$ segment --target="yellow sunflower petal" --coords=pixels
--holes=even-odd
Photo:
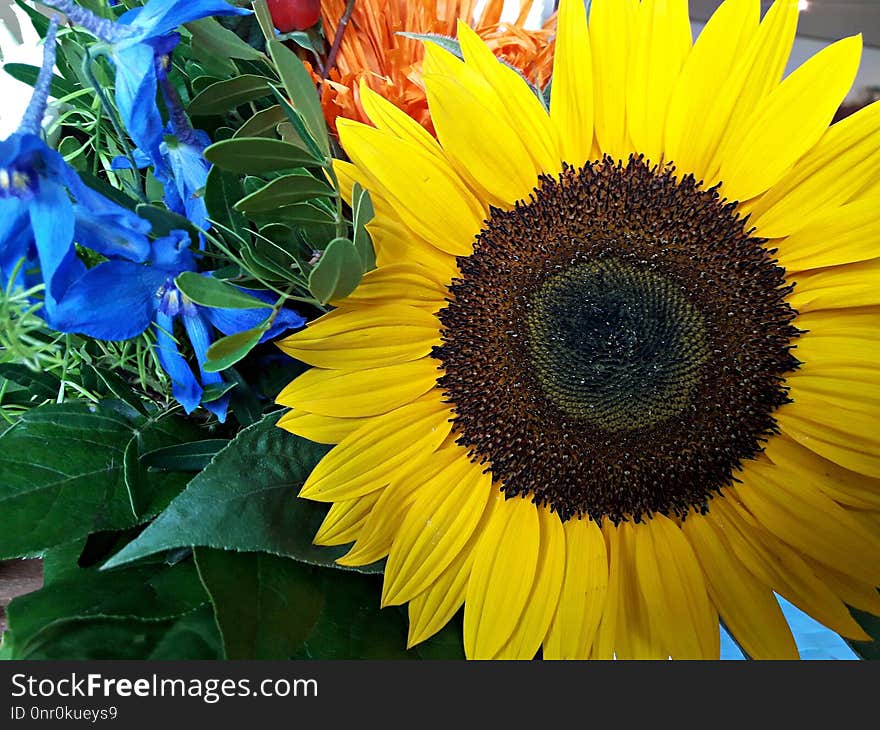
[[[862,582],[849,575],[835,570],[820,562],[808,558],[807,563],[819,579],[825,584],[847,605],[880,616],[880,591],[871,584]]]
[[[589,21],[590,43],[592,51],[594,90],[594,122],[596,135],[601,151],[617,159],[627,159],[633,147],[628,135],[626,117],[626,94],[630,60],[630,49],[635,41],[638,0],[594,0],[591,5]]]
[[[795,291],[789,298],[791,305],[800,312],[809,312],[821,309],[833,309],[872,306],[880,304],[880,288],[877,283],[880,272],[880,257],[867,261],[813,272],[801,273],[794,277],[797,284]]]
[[[535,578],[540,544],[540,525],[536,506],[525,499],[515,497],[498,504],[486,529],[476,547],[474,563],[468,585],[465,607],[464,624],[465,653],[468,658],[490,658],[499,652],[511,636],[524,611]]]
[[[534,658],[547,632],[557,608],[566,564],[566,541],[564,528],[557,515],[546,509],[538,509],[541,531],[539,556],[535,580],[522,616],[509,640],[495,658],[526,660]],[[598,539],[602,540],[601,532]],[[548,658],[545,650],[544,657]]]
[[[751,463],[743,484],[737,485],[736,494],[755,517],[767,530],[793,547],[801,553],[866,583],[880,585],[880,561],[875,560],[880,553],[880,537],[864,531],[856,521],[850,518],[846,510],[820,491],[798,481],[786,479],[778,468],[765,460]]]
[[[652,633],[671,658],[700,659],[718,658],[720,651],[720,637],[717,613],[709,601],[703,575],[689,542],[676,524],[664,516],[657,514],[635,528],[635,554],[638,580],[647,609]]]
[[[731,76],[723,85],[724,98],[717,102],[717,106],[727,111],[727,115],[718,130],[720,137],[717,144],[712,150],[712,158],[708,168],[707,184],[714,184],[718,179],[717,173],[729,151],[731,141],[748,126],[769,95],[780,83],[794,42],[799,12],[797,0],[777,0],[771,6],[731,71]]]
[[[711,17],[699,36],[685,62],[669,103],[664,136],[665,159],[674,163],[680,174],[693,173],[698,180],[705,178],[711,171],[709,167],[741,88],[734,73],[759,27],[760,5],[753,0],[725,0]]]
[[[371,89],[363,77],[360,84],[360,100],[366,114],[376,127],[392,134],[398,138],[420,145],[425,151],[442,159],[443,155],[442,150],[438,142],[423,126],[382,96]]]
[[[332,501],[357,497],[385,486],[392,480],[396,470],[406,466],[409,459],[420,453],[435,451],[451,429],[450,414],[446,405],[441,402],[439,396],[434,395],[403,407],[372,420],[345,439],[316,465],[300,492],[300,496],[318,501]]]
[[[594,521],[586,519],[570,519],[564,524],[566,549],[565,572],[558,604],[544,644],[543,656],[548,659],[586,659],[590,654],[597,629],[605,609],[609,578],[609,566],[604,537]]]
[[[757,235],[769,238],[781,238],[802,229],[811,222],[811,216],[837,207],[851,200],[875,179],[880,160],[880,102],[876,102],[828,128],[812,150],[806,153],[785,176],[764,195],[747,204],[743,210],[751,214],[751,222],[757,227]]]
[[[492,475],[484,472],[484,466],[462,459],[448,471],[448,483],[421,489],[417,498],[408,511],[393,542],[386,566],[382,600],[383,605],[400,604],[423,592],[451,562],[467,543],[481,519],[492,489]]]
[[[466,63],[477,70],[494,90],[502,104],[508,118],[516,119],[520,135],[528,142],[527,148],[538,171],[549,173],[557,172],[560,168],[560,158],[555,130],[543,105],[518,73],[501,62],[476,33],[463,20],[458,21],[458,37]]]
[[[849,507],[865,509],[880,509],[880,479],[875,479],[845,469],[783,435],[770,439],[765,450],[767,457],[791,480],[820,490],[840,504]]]
[[[313,541],[317,545],[331,546],[347,544],[356,540],[367,516],[380,496],[381,490],[373,492],[354,499],[337,502],[330,507]]]
[[[721,162],[719,177],[723,182],[723,194],[730,199],[747,200],[762,193],[779,181],[804,154],[819,141],[853,83],[860,61],[862,45],[861,36],[854,36],[835,43],[821,51],[794,72],[766,97],[757,110],[742,126],[733,130]]]
[[[276,343],[284,352],[297,359],[317,367],[347,370],[384,366],[416,360],[427,356],[435,345],[439,345],[439,321],[428,312],[404,305],[395,304],[375,307],[364,310],[336,310],[312,322],[304,329]]]
[[[639,5],[636,16],[635,44],[631,54],[627,82],[627,127],[635,148],[654,164],[662,161],[667,111],[682,68],[691,49],[692,41],[687,0],[643,0]]]
[[[322,416],[302,411],[293,410],[286,413],[277,421],[276,425],[294,434],[318,443],[327,444],[337,444],[344,438],[358,429],[369,419],[359,418],[339,418]]]
[[[693,515],[685,519],[681,528],[693,547],[704,574],[709,594],[727,628],[749,657],[753,659],[799,659],[798,650],[790,629],[777,600],[769,586],[763,583],[737,559],[721,533],[717,533],[714,523],[700,515]]]
[[[383,414],[413,401],[436,385],[439,363],[431,357],[417,360],[384,367],[348,371],[313,368],[299,376],[281,391],[276,400],[280,404],[322,415],[342,417],[365,417]]]
[[[366,273],[355,291],[342,301],[331,304],[354,308],[397,303],[419,308],[424,308],[433,313],[437,311],[445,305],[446,287],[447,282],[437,282],[435,273],[431,269],[415,264],[397,263],[379,267]]]
[[[374,508],[367,518],[355,544],[349,552],[336,561],[341,564],[351,566],[366,565],[377,561],[387,555],[405,517],[421,489],[433,490],[438,487],[450,488],[449,471],[456,462],[467,461],[466,453],[457,445],[447,448],[442,447],[433,453],[418,455],[411,460],[408,466],[397,471],[390,483],[382,492]]]
[[[849,638],[865,640],[867,636],[854,620],[846,607],[830,588],[820,581],[796,551],[762,528],[746,509],[733,499],[713,499],[712,507],[706,518],[716,523],[729,542],[734,554],[763,582],[792,603],[834,631]]]
[[[432,636],[446,624],[464,603],[468,584],[473,566],[476,546],[499,505],[503,502],[503,497],[498,492],[489,502],[480,524],[465,547],[429,588],[409,602],[409,629],[408,646],[412,646]]]
[[[558,31],[555,50],[553,73],[553,90],[550,103],[550,116],[557,130],[562,158],[578,167],[592,157],[594,119],[592,58],[585,6],[582,0],[562,0],[559,5],[558,18]]]
[[[428,43],[425,48],[424,81],[433,123],[444,151],[461,176],[482,194],[484,201],[499,206],[507,206],[528,194],[537,182],[538,171],[528,150],[528,145],[505,115],[503,105],[487,82],[473,69],[436,45]]]
[[[381,179],[364,172],[368,189],[377,191],[392,205],[407,225],[437,248],[453,255],[466,255],[471,252],[474,235],[480,230],[486,211],[444,160],[426,151],[422,145],[397,138],[387,132],[355,122],[340,119],[337,125],[342,145],[359,170],[383,169]],[[383,163],[391,159],[395,160],[393,167]]]
[[[877,257],[880,253],[877,243],[880,238],[880,219],[878,215],[880,200],[862,199],[854,202],[828,210],[811,218],[809,225],[785,239],[779,241],[777,257],[781,265],[788,271],[800,271],[860,262]]]

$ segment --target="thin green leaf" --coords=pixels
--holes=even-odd
[[[192,100],[188,108],[189,115],[198,116],[224,114],[247,102],[269,95],[271,92],[269,80],[260,76],[247,74],[216,82],[199,92]]]
[[[204,152],[205,158],[218,166],[237,173],[255,174],[315,165],[315,159],[302,149],[294,145],[280,140],[257,137],[253,138],[237,138],[221,141],[207,147]]]

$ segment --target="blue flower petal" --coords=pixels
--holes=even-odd
[[[190,248],[190,237],[187,231],[179,230],[174,230],[168,235],[153,241],[153,250],[149,260],[152,265],[175,276],[183,271],[195,271],[196,263]]]
[[[187,362],[180,354],[177,342],[173,338],[173,319],[159,311],[155,317],[157,344],[157,354],[160,364],[172,381],[172,391],[175,398],[183,406],[186,413],[192,413],[199,405],[203,391],[192,372]]]
[[[179,25],[213,15],[249,15],[252,11],[235,7],[222,0],[149,0],[138,12],[130,11],[124,15],[121,21],[126,23],[137,32],[137,37],[143,38],[159,36],[176,30]]]
[[[212,341],[212,337],[207,323],[198,310],[195,316],[184,316],[183,321],[199,366],[202,385],[205,386],[224,382],[222,376],[215,372],[206,372],[203,367],[207,357],[207,351]],[[215,414],[220,422],[225,422],[228,399],[226,397],[203,404],[205,408]]]
[[[50,323],[61,332],[78,333],[105,340],[125,340],[142,333],[152,321],[158,302],[157,291],[165,281],[165,273],[155,268],[125,261],[109,261],[100,264],[84,273],[82,277],[72,284],[57,304]]]
[[[153,161],[154,166],[161,168],[163,164],[160,156],[159,147],[162,141],[162,120],[156,103],[157,81],[154,64],[154,50],[150,45],[139,43],[123,48],[116,49],[113,56],[116,67],[116,99],[121,119],[134,143]]]
[[[66,191],[59,185],[46,180],[42,183],[40,193],[29,202],[28,211],[38,255],[46,287],[46,295],[47,310],[51,317],[52,301],[61,297],[70,281],[77,262],[73,241],[74,227],[73,207]]]
[[[226,335],[233,334],[260,325],[271,314],[271,307],[266,308],[240,309],[203,308],[204,314],[214,326]],[[265,342],[276,337],[281,333],[289,329],[299,328],[305,324],[305,318],[294,310],[282,308],[271,327],[263,336],[259,342]],[[273,305],[278,299],[271,294],[261,290],[254,290],[238,287],[244,292]]]

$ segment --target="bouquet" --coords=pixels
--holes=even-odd
[[[725,0],[695,40],[684,0],[565,0],[542,24],[530,2],[502,21],[503,3],[378,0],[48,0],[38,7],[16,0],[43,39],[43,66],[5,65],[34,91],[18,130],[0,144],[0,558],[42,558],[43,586],[11,602],[0,657],[16,659],[566,658],[796,658],[798,609],[865,657],[877,657],[880,621],[880,486],[877,207],[880,190],[880,105],[831,124],[860,64],[859,36],[833,43],[783,79],[799,16],[796,0],[777,0],[762,19],[758,0]]]

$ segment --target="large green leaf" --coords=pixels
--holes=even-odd
[[[159,563],[114,572],[80,569],[46,585],[40,590],[18,597],[9,604],[7,611],[13,658],[30,658],[33,653],[45,653],[46,643],[56,641],[81,622],[96,619],[133,619],[138,622],[165,621],[183,616],[206,604],[208,599],[192,560],[171,566]]]
[[[317,547],[311,542],[326,512],[326,506],[295,497],[314,466],[329,448],[292,435],[274,426],[280,414],[274,413],[242,431],[187,487],[141,535],[108,561],[105,567],[118,566],[161,551],[182,546],[202,546],[244,551],[261,551],[289,557],[314,565],[335,566],[334,560],[347,552],[347,547]],[[375,573],[380,567],[373,565],[358,570]]]
[[[276,105],[260,111],[247,120],[234,134],[234,138],[261,137],[266,137],[273,138],[277,137],[277,128],[279,124],[285,121],[287,117],[280,105]]]
[[[281,140],[259,137],[251,138],[235,138],[215,143],[206,148],[204,152],[206,159],[218,166],[234,172],[255,174],[302,167],[316,164],[314,158],[301,148]]]
[[[244,193],[239,175],[224,169],[219,166],[213,166],[209,172],[205,187],[205,201],[209,216],[212,221],[230,229],[240,239],[246,243],[250,240],[249,230],[245,216],[234,208],[235,202],[241,198]]]
[[[245,103],[271,94],[270,82],[264,77],[246,74],[213,83],[198,93],[192,100],[188,108],[189,114],[195,116],[224,114]]]
[[[379,609],[380,583],[376,576],[356,575],[308,565],[289,559],[261,553],[242,553],[201,548],[195,552],[200,575],[210,595],[228,659],[277,659],[300,658],[340,659],[369,658],[462,658],[461,634],[453,628],[412,651],[406,651],[406,613],[398,607]]]
[[[147,476],[138,463],[139,453],[191,439],[196,429],[184,420],[172,416],[160,419],[145,418],[122,404],[107,403],[96,405],[80,403],[46,405],[30,410],[0,436],[0,507],[3,511],[4,529],[0,531],[0,557],[16,557],[64,543],[97,530],[119,529],[140,523],[162,509],[182,487],[188,477],[173,473]]]

